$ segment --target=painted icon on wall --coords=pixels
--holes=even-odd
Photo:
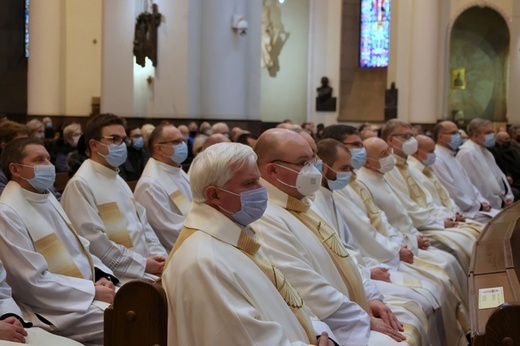
[[[451,74],[451,88],[454,89],[466,89],[466,82],[465,69],[463,68],[458,68],[456,69],[452,69]]]

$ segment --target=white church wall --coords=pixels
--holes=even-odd
[[[264,68],[261,71],[261,120],[265,122],[280,122],[286,119],[290,119],[295,123],[301,124],[306,121],[307,117],[308,80],[309,32],[310,0],[286,0],[281,4],[276,0],[267,0],[271,13],[271,18],[274,26],[281,29],[281,24],[289,36],[279,52],[280,45],[275,45],[273,49],[274,56],[273,65],[269,70]],[[279,39],[283,40],[285,35]]]

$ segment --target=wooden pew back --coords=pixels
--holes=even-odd
[[[520,335],[517,331],[517,327],[511,329],[499,324],[503,322],[504,316],[514,317],[519,307],[513,302],[520,302],[520,284],[518,279],[520,272],[520,203],[515,203],[514,205],[502,211],[487,224],[474,249],[470,266],[469,281],[471,332],[474,346],[487,345],[495,345],[495,343],[488,343],[499,335],[503,338],[516,338],[515,343],[520,344]],[[479,289],[488,289],[502,286],[504,294],[504,301],[511,303],[507,306],[484,308],[479,308]],[[516,325],[520,324],[520,318],[513,321]]]
[[[130,345],[157,346],[167,346],[167,322],[168,312],[166,295],[160,282],[154,282],[142,280],[135,280],[127,283],[120,288],[116,294],[113,305],[105,310],[104,317],[104,346],[126,346]]]

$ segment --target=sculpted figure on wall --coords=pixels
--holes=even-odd
[[[158,28],[161,22],[162,15],[158,11],[158,6],[155,4],[152,5],[153,13],[146,11],[140,14],[139,15],[136,20],[134,36],[134,45],[133,52],[136,58],[136,63],[143,67],[147,64],[145,60],[147,56],[151,60],[154,67],[157,67],[157,40]]]
[[[261,56],[261,67],[267,69],[271,77],[275,77],[280,68],[279,59],[282,49],[291,34],[286,31],[282,22],[282,10],[278,1],[268,0],[263,0],[262,21]]]

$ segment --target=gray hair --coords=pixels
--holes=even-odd
[[[472,138],[474,134],[479,133],[480,133],[480,128],[483,126],[492,124],[491,121],[485,119],[479,118],[475,118],[471,120],[467,126],[467,131],[469,138]]]
[[[385,142],[388,140],[388,136],[392,134],[396,127],[400,126],[408,128],[412,128],[411,124],[407,122],[403,121],[399,119],[392,119],[388,121],[387,121],[385,125],[382,127],[381,132],[381,137]]]
[[[256,167],[257,156],[254,152],[251,147],[238,143],[226,142],[222,142],[209,147],[196,156],[191,165],[190,170],[190,181],[193,199],[194,202],[201,203],[205,201],[205,191],[207,187],[211,185],[221,187],[233,178],[234,174],[244,166],[251,167]]]
[[[72,138],[75,132],[80,131],[81,131],[81,125],[78,123],[72,123],[64,128],[63,131],[63,138],[66,140],[68,140]]]

